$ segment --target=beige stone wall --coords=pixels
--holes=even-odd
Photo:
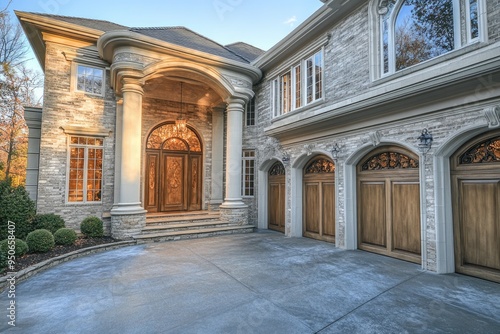
[[[106,73],[106,89],[104,97],[89,95],[71,91],[71,76],[72,62],[65,59],[63,52],[73,52],[77,50],[47,42],[46,65],[44,95],[44,106],[42,119],[39,180],[37,213],[54,213],[62,216],[65,220],[68,227],[79,229],[80,222],[87,216],[92,215],[100,217],[107,216],[113,203],[115,114],[116,108],[114,91],[109,87],[109,72]],[[91,129],[102,129],[109,131],[110,135],[104,139],[104,149],[102,203],[92,204],[72,204],[66,203],[66,186],[68,150],[67,136],[62,129],[69,126]],[[106,219],[106,226],[109,233],[109,219]]]

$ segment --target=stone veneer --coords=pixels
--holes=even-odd
[[[220,217],[221,221],[222,221],[237,225],[248,225],[248,208],[222,208],[221,206],[220,211]]]
[[[111,236],[116,239],[121,240],[131,239],[135,235],[140,234],[142,230],[146,225],[146,214],[124,215],[117,215],[113,214],[111,217]]]
[[[76,49],[49,42],[46,42],[47,51],[46,56],[44,96],[44,107],[42,115],[42,122],[40,151],[39,185],[38,190],[37,213],[54,213],[62,216],[68,227],[78,230],[81,222],[86,216],[108,217],[113,204],[114,178],[115,115],[116,109],[115,94],[110,87],[109,72],[106,70],[106,85],[105,96],[94,96],[73,91],[71,80],[72,61],[67,61],[63,53],[76,52]],[[66,183],[68,160],[67,141],[68,137],[62,129],[66,127],[80,127],[84,129],[102,129],[110,134],[104,138],[104,149],[102,191],[102,202],[89,204],[66,203]],[[105,224],[106,234],[110,234],[109,225]]]

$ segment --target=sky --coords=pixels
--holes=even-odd
[[[225,45],[237,42],[246,42],[266,51],[282,39],[324,4],[319,0],[122,0],[118,1],[104,0],[0,0],[0,6],[2,10],[11,2],[8,8],[11,14],[14,10],[104,20],[130,27],[149,27],[184,26],[221,44]]]

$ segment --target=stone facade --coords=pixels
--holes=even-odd
[[[60,43],[46,42],[46,80],[41,139],[38,197],[38,212],[54,212],[63,216],[71,227],[77,228],[81,217],[93,214],[111,221],[107,232],[118,238],[128,238],[140,232],[145,223],[145,212],[141,212],[145,183],[144,157],[147,137],[155,126],[184,117],[201,138],[203,149],[203,210],[220,211],[221,219],[236,224],[251,224],[268,229],[268,213],[274,209],[268,202],[268,172],[274,162],[281,161],[286,169],[285,236],[303,237],[303,180],[305,165],[311,158],[321,155],[331,158],[335,165],[335,243],[339,248],[358,249],[357,188],[357,172],[363,158],[378,148],[396,146],[418,157],[421,234],[421,263],[423,269],[443,273],[454,272],[453,220],[450,196],[450,156],[478,134],[500,135],[499,1],[481,1],[481,38],[466,45],[465,26],[461,23],[460,47],[443,55],[393,73],[381,74],[379,1],[355,1],[346,2],[331,1],[278,45],[249,64],[219,63],[220,57],[205,59],[193,50],[192,55],[160,43],[142,49],[142,41],[126,32],[117,37],[116,33],[100,35],[86,53],[95,62],[102,62],[106,68],[106,92],[104,98],[73,92],[71,85],[72,64],[77,60],[68,60],[67,54],[78,54],[82,50]],[[104,140],[103,202],[98,204],[78,205],[66,203],[67,127],[97,128],[110,133]],[[272,86],[274,80],[318,51],[323,55],[322,98],[310,104],[273,118]],[[255,196],[241,197],[241,150],[255,150]],[[140,184],[138,194],[128,197],[114,177],[127,171],[131,164],[137,169],[131,177],[133,186]],[[132,139],[141,145],[141,161],[131,161],[119,155],[121,145]],[[243,107],[255,93],[256,125],[246,127]],[[425,128],[434,136],[429,152],[419,150],[419,137]],[[142,123],[122,126],[119,115],[127,108],[129,115],[135,115]],[[140,135],[135,138],[119,138],[127,126]],[[185,83],[185,96],[179,96],[178,81]],[[129,212],[117,210],[122,205],[135,207]],[[465,2],[460,0],[460,8],[465,8]]]
[[[39,186],[37,200],[37,213],[54,213],[60,215],[65,219],[67,226],[79,230],[79,225],[84,218],[91,215],[99,217],[107,218],[113,204],[114,177],[115,114],[116,108],[115,95],[110,86],[110,79],[109,72],[106,73],[107,84],[104,97],[93,96],[75,92],[71,79],[73,62],[66,59],[64,53],[76,52],[76,48],[72,48],[49,42],[47,44],[44,95],[44,107],[42,115],[42,128],[40,150]],[[66,202],[66,184],[68,169],[68,136],[63,130],[69,127],[79,127],[83,132],[95,129],[101,129],[110,134],[104,138],[104,147],[102,203],[96,204],[72,204]],[[109,228],[106,233],[110,233]]]

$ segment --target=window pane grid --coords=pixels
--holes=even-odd
[[[97,202],[101,201],[102,182],[103,150],[103,142],[102,138],[97,138],[81,136],[70,136],[69,163],[68,192],[68,202]]]
[[[255,176],[255,151],[251,150],[244,150],[243,153],[242,176],[242,196],[254,196]]]
[[[246,119],[246,125],[249,126],[254,126],[255,124],[255,97],[253,97],[249,102],[247,106]]]
[[[77,90],[93,94],[102,95],[103,83],[104,75],[104,71],[101,69],[80,65],[78,65],[77,74]]]

